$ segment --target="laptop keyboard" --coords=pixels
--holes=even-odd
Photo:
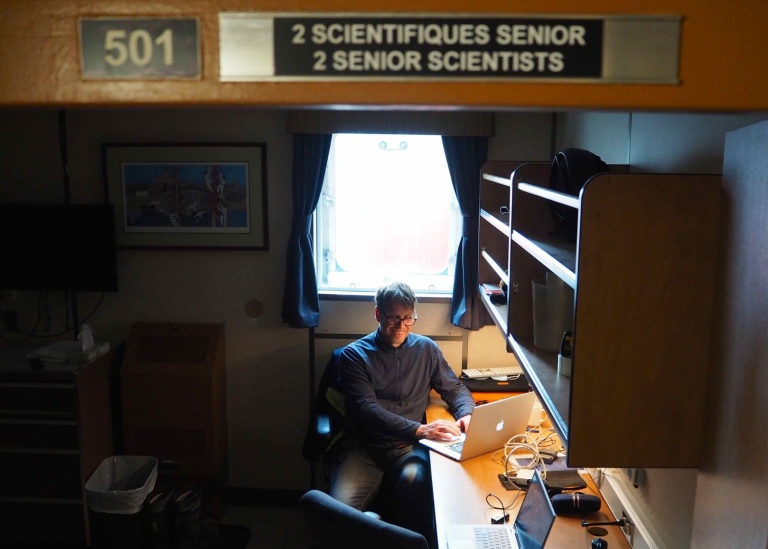
[[[461,453],[464,445],[464,440],[457,442],[448,446],[449,449],[458,453]]]
[[[512,549],[513,547],[509,538],[509,533],[507,528],[475,528],[475,535],[478,549]]]
[[[463,377],[468,378],[478,378],[498,376],[506,376],[522,374],[522,368],[518,366],[513,366],[511,367],[501,367],[477,369],[465,369],[461,372]]]
[[[577,469],[569,468],[571,469],[562,469],[548,470],[546,474],[545,485],[549,488],[572,489],[580,489],[588,487],[586,483],[579,473]]]

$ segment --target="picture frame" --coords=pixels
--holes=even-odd
[[[102,150],[106,202],[114,206],[117,249],[268,250],[267,168],[265,143],[240,143],[103,143]]]

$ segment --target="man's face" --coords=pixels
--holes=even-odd
[[[415,310],[398,301],[394,301],[386,305],[384,309],[375,308],[376,319],[380,324],[380,333],[383,339],[390,345],[394,347],[400,346],[405,340],[413,326],[406,326],[400,319],[416,317]],[[387,318],[392,316],[399,317],[394,319]]]

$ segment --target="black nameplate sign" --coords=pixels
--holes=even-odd
[[[196,18],[106,18],[80,18],[79,25],[82,65],[83,79],[192,79],[201,77],[199,22]]]
[[[341,17],[331,20],[320,18],[275,18],[274,25],[275,76],[392,77],[539,77],[600,78],[602,63],[602,20],[520,19],[511,20],[485,19],[465,20],[450,18],[419,19],[385,18],[380,19]]]
[[[359,14],[315,14],[221,13],[219,19],[221,81],[300,80],[508,80],[633,82],[677,82],[681,17],[620,16],[495,16]]]

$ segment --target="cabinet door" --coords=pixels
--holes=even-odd
[[[707,374],[719,226],[720,176],[644,174],[605,174],[590,181],[582,194],[571,406],[569,459],[575,466],[600,465],[620,467],[696,467],[699,463],[699,449]]]

